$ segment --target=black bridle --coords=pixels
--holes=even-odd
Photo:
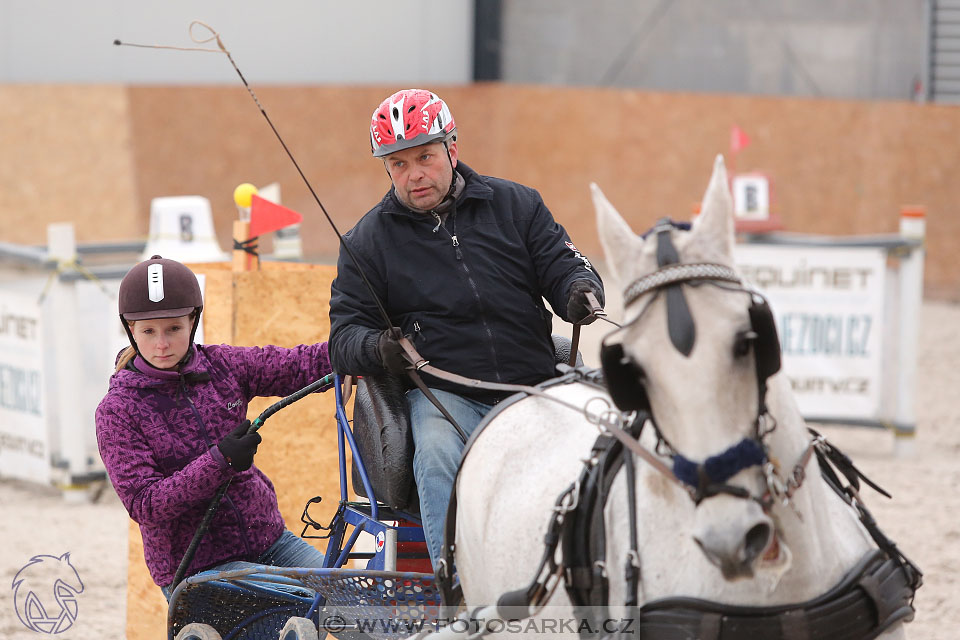
[[[629,306],[649,294],[666,296],[667,332],[675,349],[687,358],[692,353],[696,338],[696,327],[684,295],[683,285],[710,284],[749,296],[751,329],[736,336],[744,356],[752,346],[756,363],[758,405],[750,434],[723,451],[698,462],[689,459],[672,446],[661,430],[652,411],[644,384],[646,376],[642,367],[626,353],[621,343],[608,343],[610,337],[638,323],[652,305],[648,304],[634,319],[605,337],[601,349],[601,362],[611,397],[621,412],[641,411],[648,414],[658,441],[656,453],[668,457],[672,465],[654,464],[655,468],[684,489],[697,505],[706,498],[723,495],[755,500],[767,511],[771,505],[771,499],[783,481],[777,482],[777,471],[770,462],[766,438],[777,426],[766,406],[767,379],[780,369],[780,347],[772,314],[766,301],[758,292],[745,287],[737,273],[726,265],[711,263],[681,263],[671,238],[672,224],[663,219],[656,226],[658,269],[632,282],[624,291],[624,307]],[[743,471],[755,467],[763,469],[767,489],[761,496],[752,495],[746,488],[729,484],[728,480]],[[616,425],[606,426],[625,446],[648,461],[653,455],[623,433]],[[810,460],[812,443],[800,458],[804,465]]]

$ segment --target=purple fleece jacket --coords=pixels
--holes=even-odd
[[[192,356],[180,372],[155,370],[138,356],[132,363],[137,370],[124,369],[111,376],[109,390],[95,413],[99,451],[112,483],[131,518],[140,524],[146,564],[154,581],[162,587],[170,583],[216,489],[231,476],[232,481],[186,575],[230,560],[254,560],[275,542],[285,529],[272,482],[255,466],[239,474],[229,467],[215,444],[247,417],[248,401],[257,396],[287,396],[331,372],[327,342],[288,349],[277,347],[192,346]]]

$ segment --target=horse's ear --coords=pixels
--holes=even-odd
[[[695,246],[703,253],[714,253],[718,248],[727,259],[732,258],[734,242],[734,207],[726,170],[722,154],[718,154],[715,161],[712,176],[703,198],[700,214],[694,222],[691,246]]]
[[[622,280],[624,276],[621,266],[616,261],[626,256],[633,256],[632,248],[638,239],[629,226],[595,183],[590,184],[594,206],[596,210],[598,234],[605,254],[607,269],[615,279]]]

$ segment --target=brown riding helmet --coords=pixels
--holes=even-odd
[[[199,282],[193,272],[180,262],[155,255],[148,260],[141,262],[133,267],[122,280],[119,291],[119,314],[132,346],[137,347],[128,323],[130,321],[179,317],[195,313],[190,339],[191,343],[199,325],[203,302]]]

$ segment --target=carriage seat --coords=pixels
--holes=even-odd
[[[354,407],[353,434],[358,450],[377,500],[393,508],[415,515],[419,515],[419,501],[413,473],[414,444],[409,423],[409,414],[404,396],[409,387],[405,380],[385,372],[377,375],[365,376],[358,381]],[[569,362],[571,343],[569,338],[553,335],[556,362],[565,364]],[[351,471],[353,491],[359,496],[367,497],[357,465],[354,460]],[[576,365],[583,366],[582,356],[578,351]]]

